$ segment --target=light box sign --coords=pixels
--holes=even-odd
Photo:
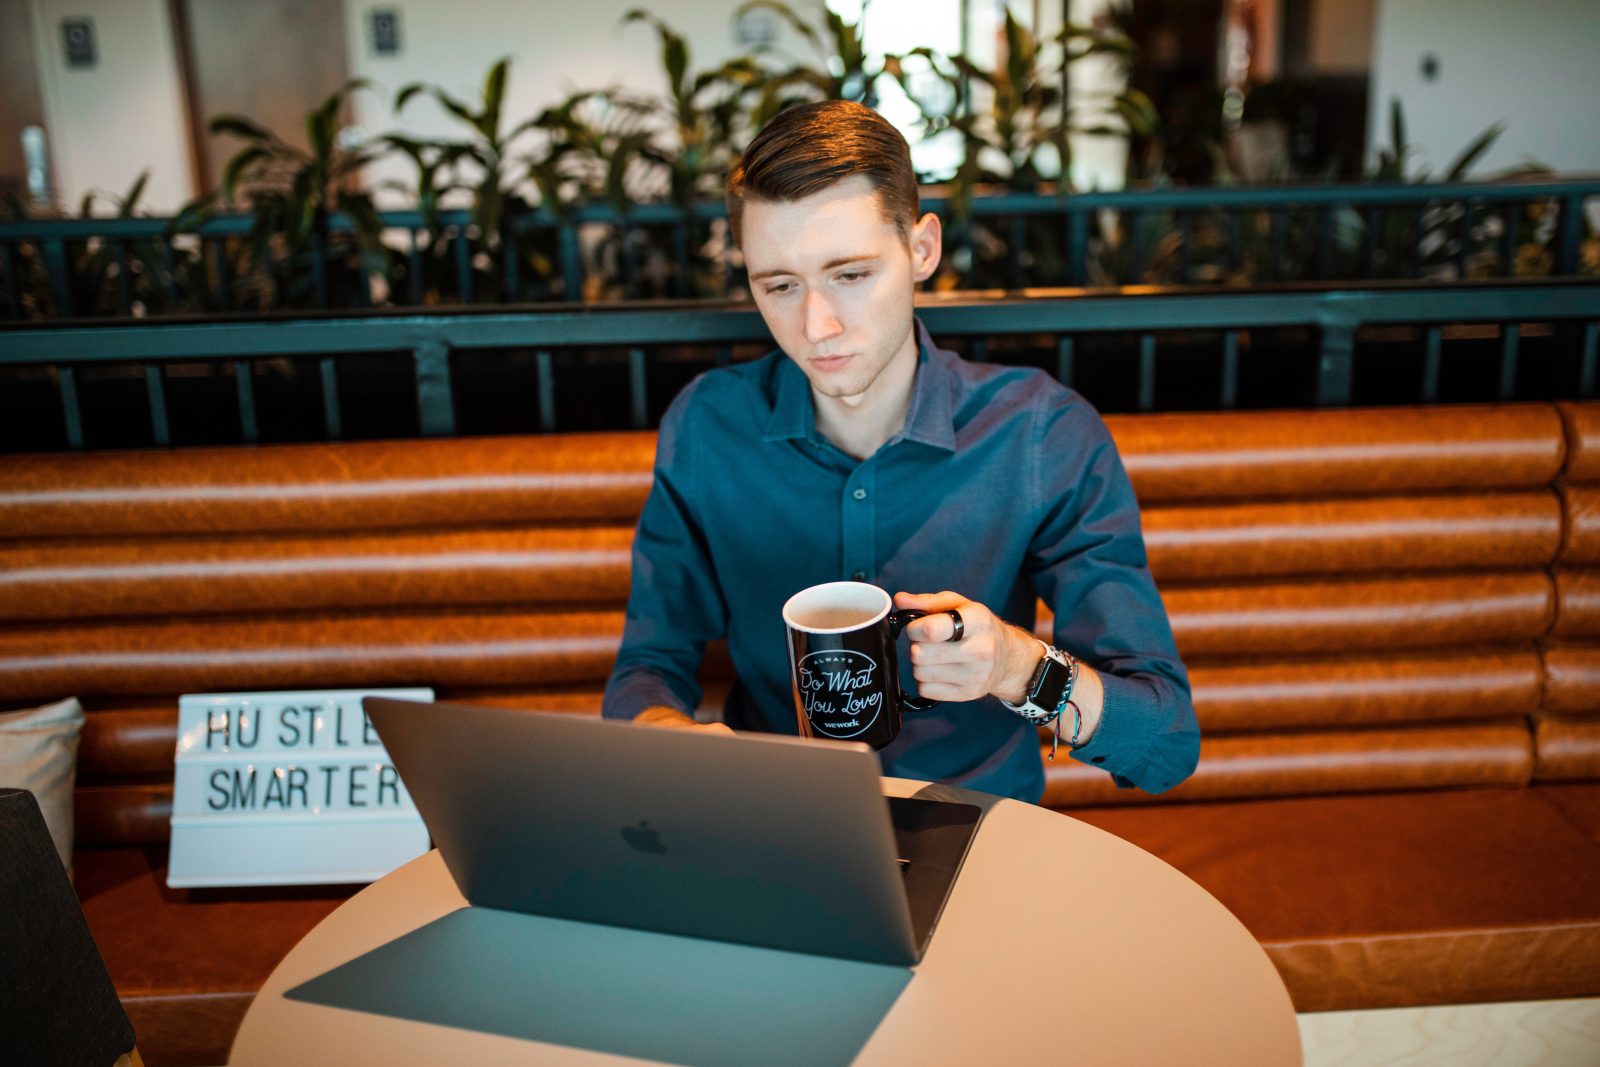
[[[429,839],[421,818],[359,702],[367,695],[433,701],[431,688],[404,688],[181,695],[167,885],[174,887],[323,884],[369,882],[429,850]]]

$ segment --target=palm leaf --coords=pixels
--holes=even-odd
[[[472,111],[469,106],[457,99],[438,87],[430,87],[429,92],[438,101],[441,106],[461,121],[477,129],[480,117]]]
[[[663,28],[660,29],[663,67],[668,76],[669,85],[675,97],[684,101],[687,95],[685,81],[689,60],[687,43],[682,37]]]
[[[1070,50],[1067,55],[1068,62],[1092,55],[1110,55],[1125,59],[1131,59],[1137,54],[1137,45],[1126,37],[1110,37],[1102,36],[1087,41],[1081,49]]]
[[[318,205],[317,199],[313,192],[312,168],[303,168],[294,177],[289,195],[284,205],[290,226],[288,236],[292,246],[298,246],[304,242],[311,230]]]
[[[320,107],[308,113],[305,121],[307,137],[313,156],[319,159],[326,159],[332,154],[334,137],[332,117]]]
[[[835,53],[840,60],[845,74],[863,70],[865,63],[865,54],[864,45],[858,26],[844,21],[843,17],[830,9],[824,8],[823,13],[825,23],[833,40]]]
[[[340,154],[331,167],[328,172],[330,180],[338,180],[351,173],[359,170],[379,157],[379,154],[363,149],[352,152]]]
[[[270,150],[265,147],[258,145],[243,149],[232,157],[225,166],[221,176],[220,186],[224,199],[232,199],[238,180],[248,167],[271,156]]]
[[[1128,125],[1128,129],[1135,134],[1146,135],[1155,134],[1161,127],[1159,114],[1152,100],[1142,91],[1129,88],[1112,100],[1112,106]]]
[[[634,8],[626,12],[619,22],[623,25],[642,21],[654,28],[660,41],[662,66],[668,77],[669,87],[675,100],[681,99],[685,88],[684,81],[688,64],[688,44],[664,22],[642,8]]]
[[[499,231],[504,199],[500,194],[497,175],[486,174],[476,190],[472,212],[472,217],[479,231],[479,239],[487,245]]]
[[[207,126],[213,135],[222,134],[230,134],[244,139],[265,142],[273,142],[278,139],[270,131],[242,115],[230,113],[213,116]]]
[[[442,146],[434,142],[425,142],[401,135],[390,133],[379,138],[380,143],[384,144],[407,155],[420,168],[425,165],[425,153],[431,148],[438,148]]]
[[[1005,12],[1004,33],[1006,44],[1006,53],[1005,65],[1009,79],[1014,86],[1023,86],[1035,80],[1031,76],[1033,72],[1035,49],[1033,35],[1016,18],[1008,7]]]
[[[336,195],[336,204],[339,210],[351,220],[358,238],[364,245],[370,245],[378,241],[383,229],[383,223],[370,198],[366,194],[341,191]]]
[[[763,71],[748,57],[741,57],[712,70],[702,72],[694,78],[691,96],[696,96],[706,88],[724,82],[734,89],[743,89],[751,87],[758,83],[762,77]]]
[[[150,171],[147,167],[139,175],[122,199],[119,211],[119,217],[131,217],[138,201],[142,195],[150,175]]]
[[[1444,181],[1456,181],[1463,177],[1473,164],[1488,150],[1503,131],[1503,124],[1496,123],[1487,129],[1465,148],[1448,169]]]
[[[169,222],[166,230],[167,234],[196,231],[215,214],[215,199],[210,196],[203,196],[185,203]]]
[[[332,123],[340,106],[349,95],[359,89],[371,87],[371,80],[364,78],[347,79],[347,81],[331,93],[324,100],[317,110],[325,114],[328,122]]]
[[[483,121],[479,128],[487,138],[493,139],[498,129],[508,78],[509,57],[503,57],[492,65],[485,79],[483,91]]]
[[[954,55],[947,58],[957,70],[961,76],[981,82],[991,87],[997,87],[998,80],[995,74],[985,70],[962,55]]]
[[[402,110],[410,100],[419,93],[425,91],[427,87],[423,83],[413,82],[402,87],[397,93],[393,107],[396,113]]]

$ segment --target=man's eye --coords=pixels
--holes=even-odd
[[[764,292],[768,295],[780,295],[790,291],[794,286],[790,283],[784,282],[765,287]]]
[[[869,276],[871,272],[866,270],[851,271],[842,272],[837,276],[840,281],[847,282],[856,282]]]

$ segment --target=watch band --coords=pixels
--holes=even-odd
[[[1078,661],[1072,655],[1040,642],[1043,654],[1031,678],[1022,703],[1014,704],[1002,699],[1002,703],[1010,710],[1037,725],[1045,725],[1057,719],[1071,702],[1071,698],[1078,676]],[[1079,730],[1074,729],[1074,738]]]

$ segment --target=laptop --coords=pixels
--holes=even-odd
[[[369,697],[362,702],[459,888],[470,905],[879,963],[912,965],[922,958],[975,832],[978,806],[881,795],[879,760],[865,744],[747,734],[736,736],[648,727],[572,715]]]

